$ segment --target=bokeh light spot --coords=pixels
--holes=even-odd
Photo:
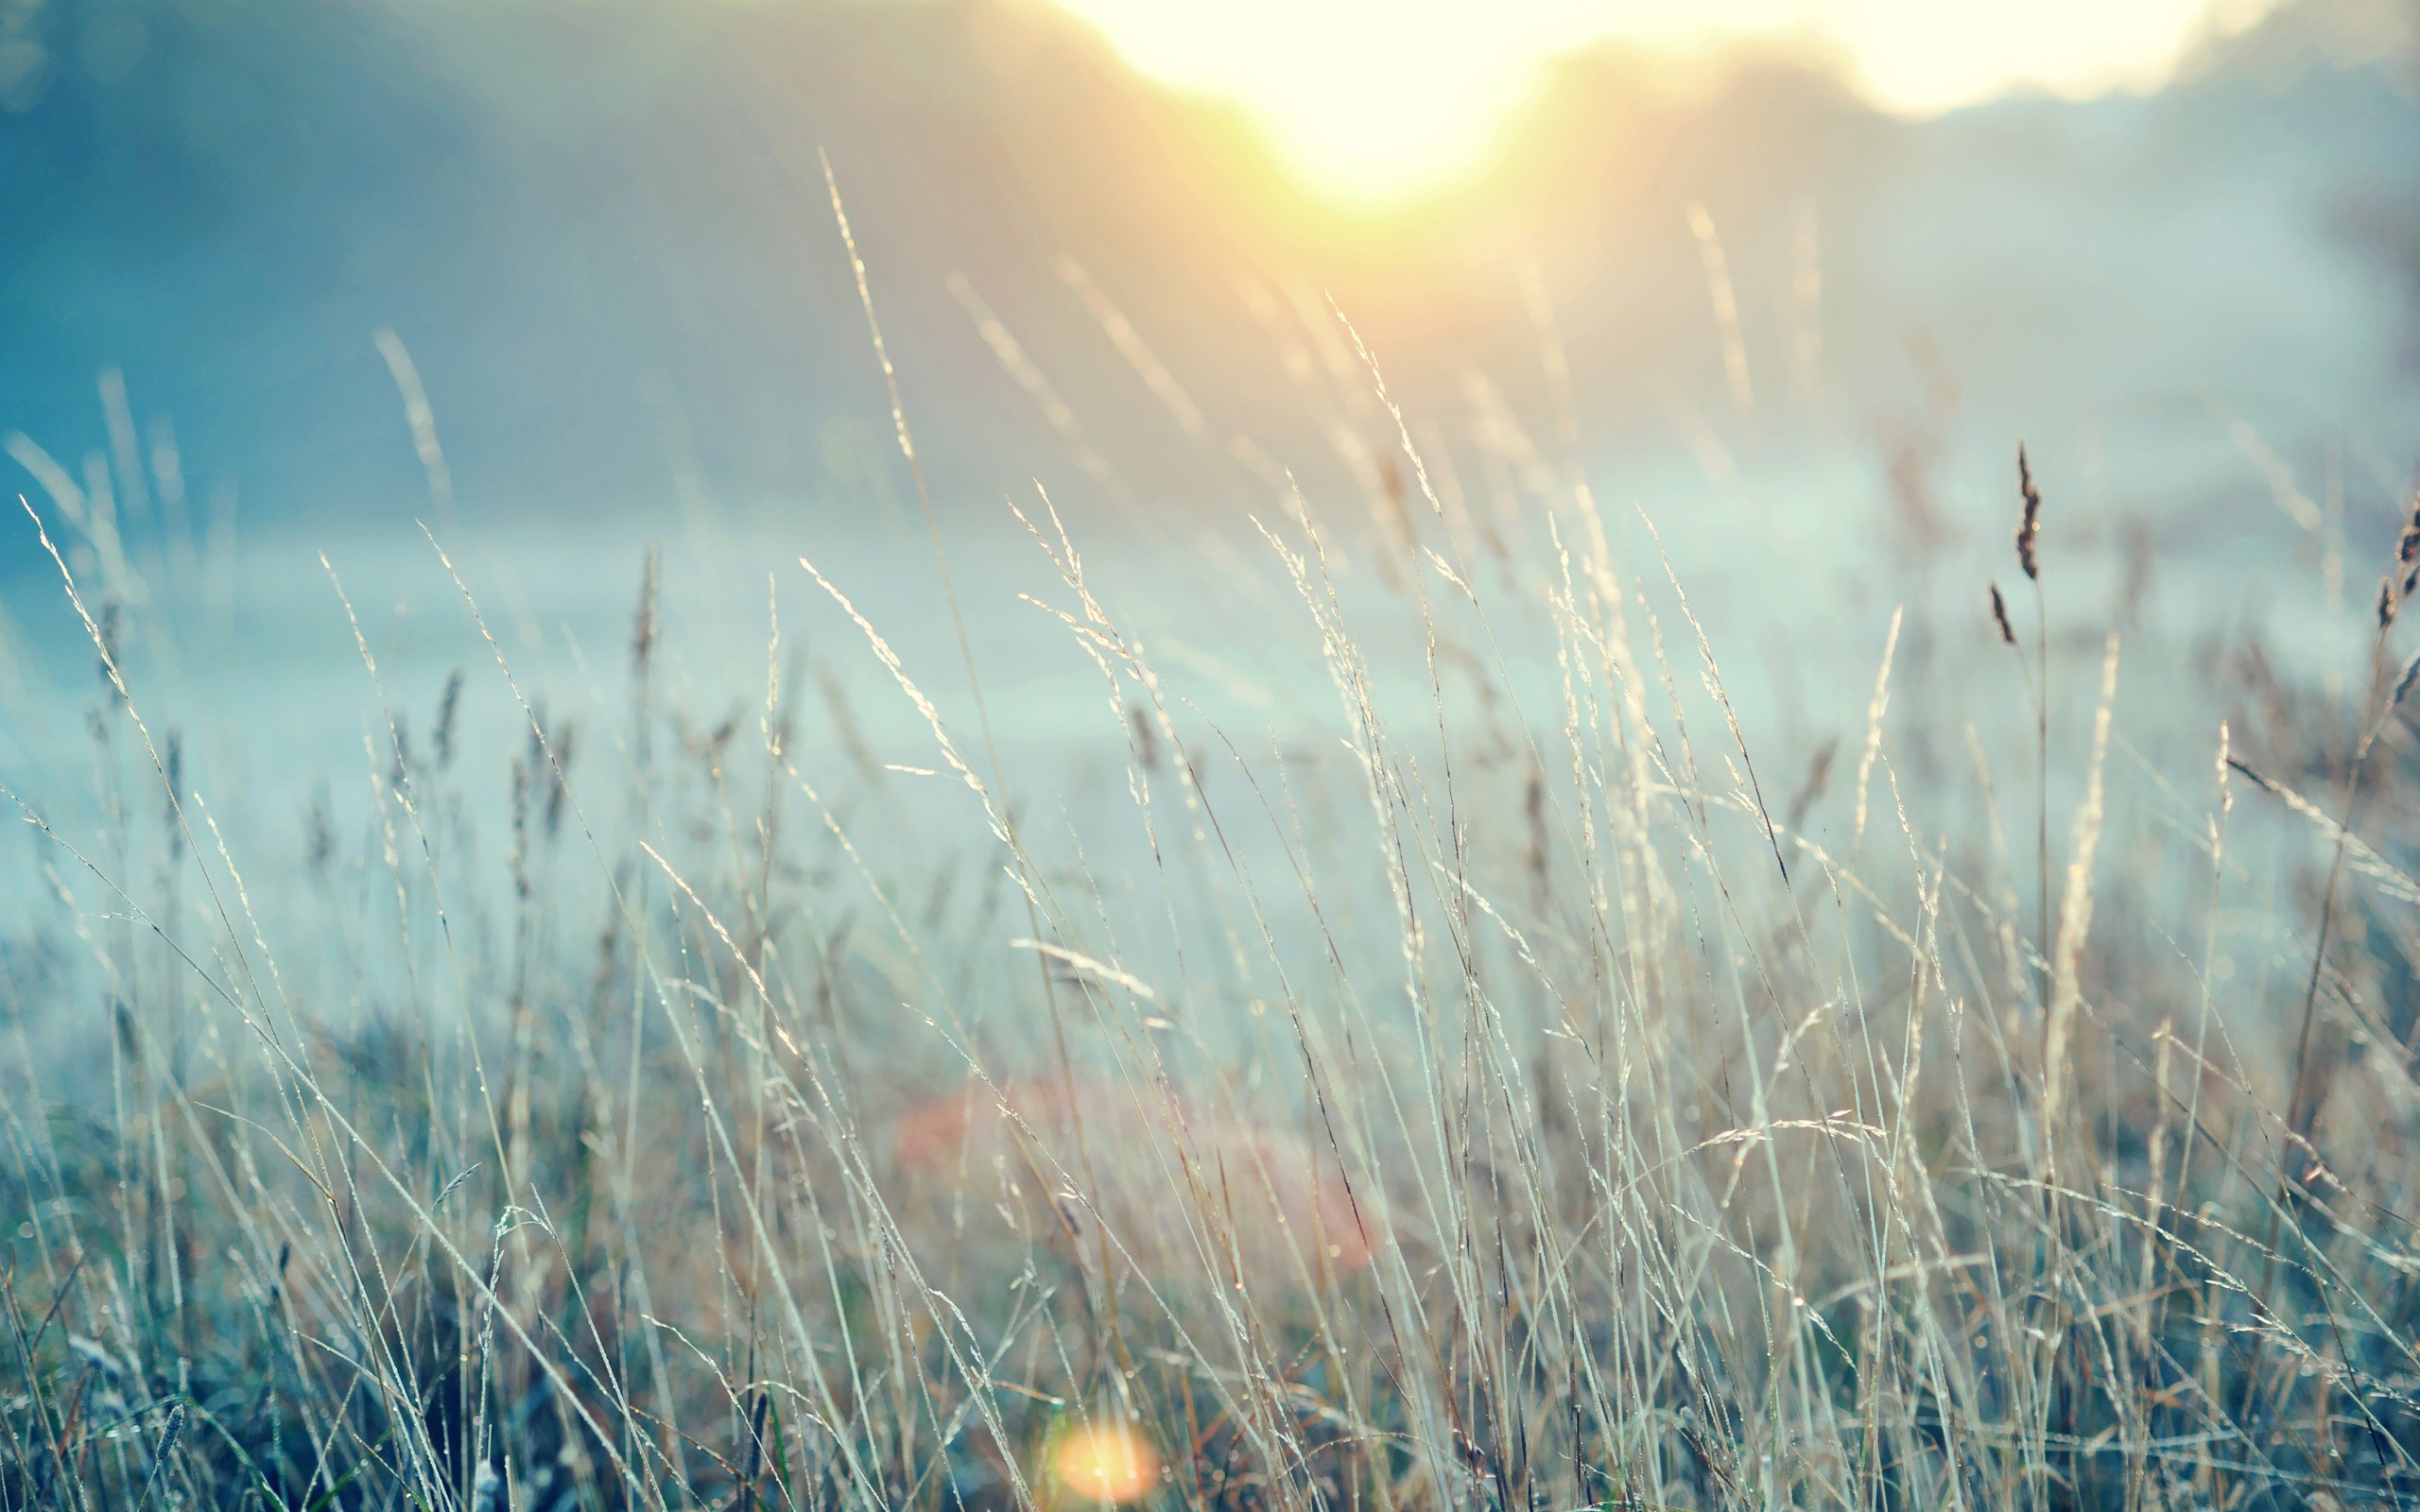
[[[1083,1424],[1060,1433],[1050,1452],[1051,1471],[1064,1488],[1079,1498],[1122,1504],[1141,1499],[1157,1482],[1161,1464],[1156,1451],[1138,1432],[1123,1424]]]

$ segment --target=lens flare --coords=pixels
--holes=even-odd
[[[1139,1500],[1159,1481],[1160,1458],[1152,1446],[1132,1428],[1117,1424],[1085,1424],[1067,1429],[1058,1435],[1049,1454],[1052,1472],[1063,1486],[1076,1497],[1112,1503],[1124,1503]]]

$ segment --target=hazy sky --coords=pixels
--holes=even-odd
[[[1804,39],[1845,60],[1876,101],[1902,112],[1936,112],[2025,85],[2081,94],[2118,85],[2156,85],[2186,42],[2211,26],[2230,30],[2256,18],[2273,0],[1057,0],[1101,30],[1140,69],[1172,83],[1242,103],[1265,124],[1307,177],[1340,194],[1377,199],[1402,194],[1472,165],[1531,85],[1540,60],[1608,36],[1685,52],[1731,38],[1775,35]]]

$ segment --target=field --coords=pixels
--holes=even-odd
[[[242,597],[317,607],[249,644],[218,631],[238,563],[118,522],[100,489],[68,482],[15,524],[43,555],[44,666],[84,668],[64,694],[14,693],[13,873],[5,884],[0,1506],[273,1507],[1432,1508],[2359,1506],[2420,1497],[2417,771],[2402,610],[2420,542],[2313,530],[2334,618],[2298,645],[2187,635],[2145,608],[2147,566],[2077,519],[2010,442],[1988,552],[1925,558],[1852,614],[1819,606],[1772,541],[1679,549],[1514,429],[1440,448],[1392,413],[1379,363],[1359,353],[1378,442],[1365,496],[1277,487],[1222,535],[1061,515],[1036,491],[978,526],[925,500],[898,392],[900,511],[881,532],[785,526],[733,544],[562,548],[556,577],[627,572],[628,618],[575,635],[544,627],[548,543],[464,553],[437,497],[425,536],[247,559]],[[1718,605],[1754,605],[1825,671],[1739,670]],[[230,708],[308,621],[318,669],[277,712]],[[1857,527],[1831,553],[1903,562],[1925,548]]]

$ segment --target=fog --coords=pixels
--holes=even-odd
[[[354,763],[374,705],[427,703],[451,668],[493,661],[423,525],[446,546],[527,677],[558,686],[609,687],[648,544],[668,545],[703,704],[759,675],[771,596],[812,592],[794,558],[814,556],[948,701],[954,643],[924,512],[926,493],[1015,740],[1056,750],[1071,721],[1019,593],[1047,567],[1009,508],[1061,510],[1109,597],[1276,706],[1315,683],[1317,661],[1256,525],[1306,510],[1345,545],[1449,543],[1403,466],[1392,403],[1469,540],[1540,551],[1573,484],[1650,582],[1661,546],[1771,732],[1803,748],[1860,699],[1893,607],[1982,636],[1981,580],[2003,576],[2020,439],[2051,498],[2081,626],[2115,610],[2164,628],[2174,654],[2256,621],[2317,667],[2355,644],[2420,429],[2412,354],[2420,140],[2409,9],[2315,0],[2199,50],[2159,94],[2011,98],[1920,121],[1875,111],[1820,58],[1753,48],[1681,61],[1610,46],[1563,61],[1490,170],[1385,215],[1333,209],[1291,182],[1236,113],[1156,88],[1056,11],[987,0],[836,5],[114,3],[13,9],[0,155],[0,425],[14,436],[6,466],[188,736],[285,808],[313,775]],[[18,786],[79,802],[78,709],[97,696],[91,646],[28,521],[0,533],[10,697],[0,753]],[[825,166],[856,238],[922,472],[907,470]],[[364,678],[323,550],[386,663],[383,696]],[[888,679],[862,656],[838,673],[886,697]],[[428,405],[416,434],[396,358]]]

